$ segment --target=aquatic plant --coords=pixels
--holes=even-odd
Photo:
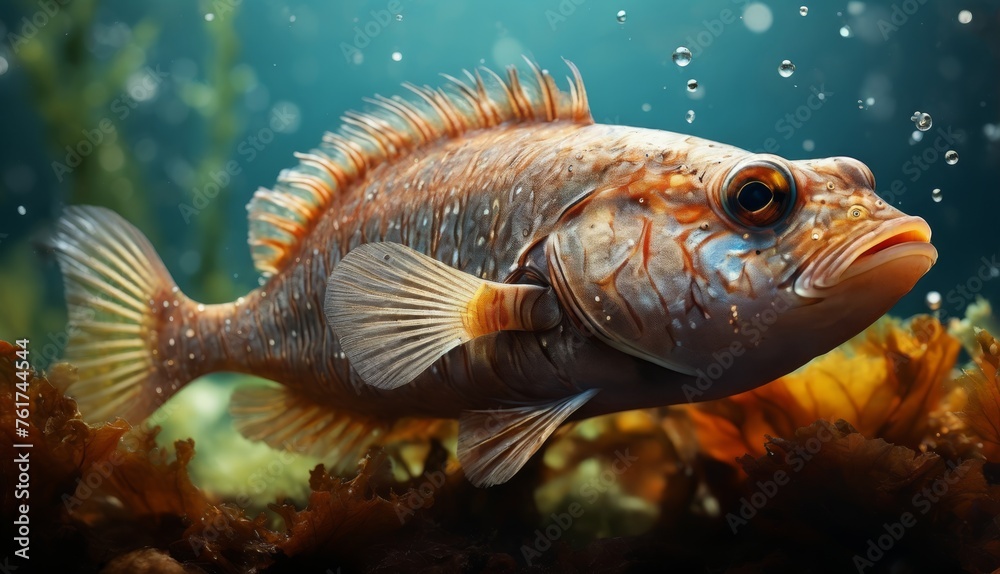
[[[453,426],[368,454],[355,478],[335,478],[319,465],[308,476],[309,493],[301,509],[280,500],[269,504],[278,521],[264,513],[249,517],[241,501],[215,499],[193,484],[187,474],[194,452],[192,440],[176,440],[171,448],[156,447],[153,428],[133,428],[121,420],[92,427],[82,421],[72,401],[59,393],[76,375],[68,364],[52,368],[47,380],[32,372],[29,382],[32,454],[32,518],[35,546],[61,545],[69,551],[39,557],[41,562],[66,570],[106,568],[108,572],[177,569],[212,572],[436,569],[447,571],[607,567],[613,570],[671,564],[680,569],[800,569],[880,571],[903,567],[990,572],[1000,564],[1000,343],[985,331],[976,332],[976,364],[955,380],[950,375],[960,344],[932,317],[918,317],[906,322],[887,318],[832,353],[763,388],[714,403],[607,415],[567,428],[509,484],[480,490],[467,483],[454,459]],[[16,347],[0,342],[0,400],[14,401]],[[7,440],[0,447],[4,478],[12,476],[14,413],[4,410],[0,418]],[[15,514],[10,498],[4,500],[4,516]]]

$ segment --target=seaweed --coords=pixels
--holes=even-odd
[[[475,489],[464,478],[454,456],[451,424],[369,453],[354,477],[336,477],[318,464],[309,475],[306,501],[271,500],[269,511],[250,516],[242,505],[207,494],[188,478],[195,443],[181,439],[166,448],[155,445],[156,428],[132,427],[120,420],[92,427],[82,421],[73,401],[60,393],[76,376],[71,365],[56,365],[44,378],[33,372],[28,381],[30,400],[32,547],[67,550],[34,554],[31,565],[62,571],[147,572],[546,571],[635,571],[673,566],[676,570],[755,571],[992,571],[1000,566],[999,343],[985,331],[975,333],[981,351],[962,377],[951,377],[960,344],[931,316],[906,321],[884,320],[844,346],[762,389],[708,404],[618,413],[567,427],[509,483],[489,489]],[[16,347],[0,342],[0,399],[14,402]],[[4,409],[0,419],[7,441],[0,448],[4,481],[13,476],[14,413]],[[6,536],[16,512],[11,485],[4,483],[3,511]]]

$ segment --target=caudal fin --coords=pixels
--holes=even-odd
[[[50,243],[63,273],[69,320],[67,330],[69,337],[64,359],[77,367],[79,378],[65,391],[75,399],[84,418],[94,423],[120,416],[135,425],[153,412],[180,385],[166,381],[160,366],[167,357],[158,357],[159,324],[162,320],[162,301],[189,301],[178,293],[174,282],[150,243],[137,229],[112,211],[100,207],[79,206],[67,208]]]

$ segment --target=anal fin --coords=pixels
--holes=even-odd
[[[570,415],[581,407],[598,392],[595,388],[563,399],[543,404],[508,409],[464,411],[459,420],[458,458],[469,480],[479,488],[504,483],[513,477],[539,449],[546,440]]]
[[[239,388],[233,393],[230,409],[236,429],[248,439],[262,441],[274,448],[309,454],[319,458],[337,473],[351,472],[370,447],[382,440],[390,429],[389,424],[356,414],[337,411],[329,406],[311,401],[307,397],[281,386]]]

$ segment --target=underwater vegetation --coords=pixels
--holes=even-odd
[[[254,384],[246,376],[212,376],[177,396],[140,427],[118,421],[88,426],[62,391],[76,378],[72,365],[47,367],[66,329],[57,278],[47,276],[27,234],[5,224],[0,234],[1,339],[31,334],[34,371],[30,374],[30,501],[20,498],[17,425],[18,348],[0,342],[0,427],[0,517],[8,546],[19,534],[20,504],[30,503],[30,563],[16,558],[17,542],[0,556],[0,572],[148,572],[665,571],[993,572],[1000,567],[1000,385],[997,378],[1000,328],[984,301],[945,328],[933,318],[885,319],[840,348],[767,386],[720,401],[609,415],[567,426],[508,484],[482,491],[469,485],[455,459],[455,425],[450,422],[368,453],[356,475],[335,476],[316,459],[249,443],[233,430],[224,409],[233,388]],[[808,110],[817,120],[779,141],[790,154],[846,153],[877,161],[882,197],[919,210],[926,199],[937,240],[951,247],[928,286],[946,294],[962,257],[977,262],[990,242],[957,240],[993,212],[985,187],[961,178],[997,165],[996,127],[965,115],[982,108],[996,122],[991,54],[997,55],[994,7],[974,2],[975,21],[955,21],[959,6],[921,2],[869,2],[868,15],[900,5],[921,7],[887,42],[862,42],[861,17],[850,10],[821,38],[814,28],[782,28],[794,42],[782,41],[779,7],[774,32],[747,43],[739,21],[713,31],[719,11],[745,2],[655,14],[660,5],[618,7],[593,3],[552,1],[522,9],[499,3],[508,21],[487,14],[477,29],[472,8],[404,2],[405,16],[384,26],[342,67],[339,47],[354,41],[389,3],[336,3],[339,20],[307,5],[220,3],[244,17],[203,18],[221,2],[142,4],[136,19],[100,0],[56,0],[62,9],[30,41],[0,52],[29,86],[31,111],[43,124],[42,182],[17,196],[0,177],[0,204],[26,203],[39,231],[64,203],[110,206],[160,242],[169,237],[169,265],[203,300],[230,300],[255,282],[236,261],[245,224],[240,212],[254,186],[272,181],[274,169],[223,188],[188,225],[175,204],[197,205],[195,191],[238,156],[236,142],[267,121],[245,109],[268,85],[280,102],[280,84],[291,84],[311,124],[332,130],[336,114],[358,103],[351,84],[370,96],[383,78],[393,84],[464,66],[482,56],[501,66],[497,52],[554,51],[587,62],[589,68],[617,70],[594,85],[629,94],[621,99],[601,98],[602,121],[718,133],[748,148],[786,134],[767,125],[788,111]],[[44,170],[108,117],[119,118],[120,98],[156,78],[157,62],[180,62],[153,98],[125,104],[131,116],[70,174]],[[905,169],[910,152],[930,151],[932,135],[952,124],[971,131],[959,141],[962,163],[921,167],[917,183]],[[769,75],[786,79],[784,57],[794,58],[801,92],[767,90],[767,81],[746,83],[734,69],[766,65]],[[776,94],[797,98],[811,89],[832,95],[822,113],[789,99],[744,118],[732,113]],[[907,119],[914,108],[934,112],[935,129],[921,145]],[[318,85],[266,78],[271,67],[335,79]],[[785,6],[796,22],[808,24],[845,7],[815,4],[809,17]],[[670,63],[670,52],[682,41],[696,51],[692,67]],[[955,46],[974,32],[984,39],[979,60]],[[178,109],[177,100],[193,119],[175,124],[148,119]],[[187,13],[185,34],[171,35],[169,13]],[[310,25],[332,40],[301,48]],[[837,66],[856,68],[859,87],[836,76]],[[276,11],[292,35],[267,34]],[[36,0],[16,0],[19,11],[29,16],[39,10]],[[842,103],[853,109],[856,94],[858,120],[832,113]],[[277,146],[267,154],[284,167],[291,152]],[[187,145],[181,161],[167,151],[175,137]],[[803,38],[831,48],[826,56],[805,49]],[[682,33],[664,33],[663,20],[686,23]],[[936,19],[969,33],[944,36]],[[667,87],[692,99],[675,106]],[[19,15],[6,21],[8,32],[20,32]],[[747,123],[745,131],[713,122]],[[839,131],[858,141],[836,143]]]
[[[196,446],[189,438],[162,449],[153,441],[158,429],[149,425],[133,428],[122,420],[91,426],[81,420],[74,402],[59,391],[74,381],[75,369],[66,363],[25,377],[30,398],[31,565],[54,571],[148,572],[545,571],[629,571],[668,567],[683,571],[991,571],[1000,566],[1000,345],[987,331],[973,329],[973,363],[955,376],[961,343],[932,316],[918,316],[904,322],[887,317],[831,353],[768,385],[747,393],[708,403],[608,415],[568,426],[508,484],[480,490],[467,483],[454,456],[454,426],[444,425],[431,435],[368,452],[356,477],[332,477],[321,464],[300,479],[310,487],[304,503],[268,500],[269,513],[249,514],[246,501],[222,499],[198,488],[187,474]],[[18,514],[12,481],[15,476],[15,412],[0,413],[4,518]],[[0,395],[13,404],[18,382],[17,346],[0,342]],[[4,520],[4,536],[13,539],[12,520]]]

